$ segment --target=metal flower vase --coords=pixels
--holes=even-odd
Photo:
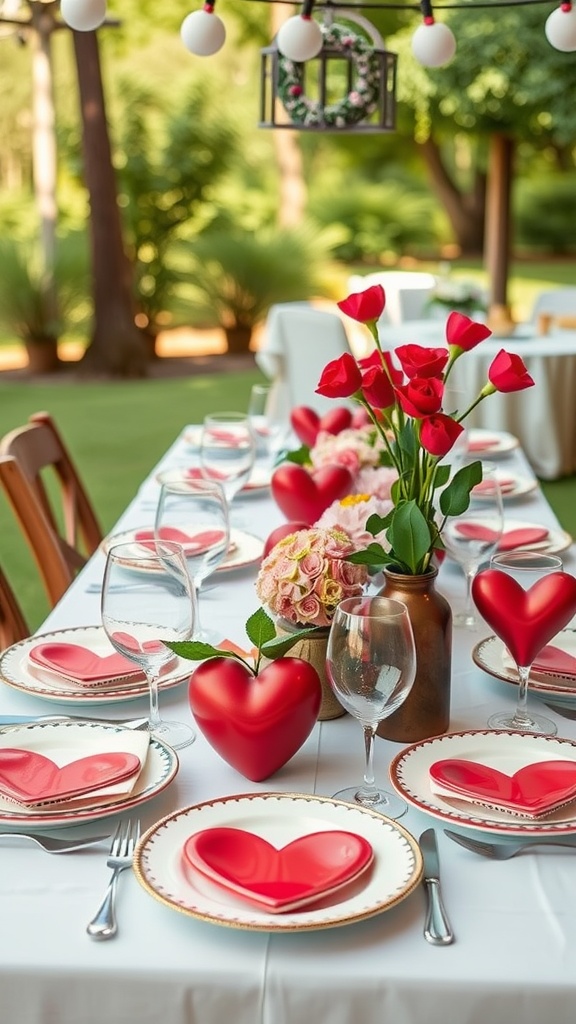
[[[416,677],[411,691],[403,704],[379,725],[376,733],[382,738],[405,743],[417,742],[446,732],[449,727],[450,711],[452,635],[452,615],[449,603],[436,588],[437,569],[433,568],[423,575],[407,575],[385,568],[384,573],[384,585],[381,591],[382,596],[401,601],[407,606],[414,635],[417,658]]]

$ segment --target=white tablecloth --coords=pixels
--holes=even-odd
[[[533,336],[533,328],[519,327],[513,336],[506,338],[489,338],[461,357],[455,365],[450,378],[451,386],[462,390],[471,401],[487,381],[487,371],[494,357],[502,348],[521,356],[536,385],[524,391],[506,395],[496,394],[483,401],[466,420],[468,426],[509,431],[518,437],[534,471],[541,479],[549,480],[576,473],[576,331],[554,328],[546,336]],[[381,325],[380,336],[384,348],[393,348],[400,344],[413,343],[439,346],[445,343],[445,321],[425,320],[395,326]]]
[[[281,935],[238,931],[188,918],[159,903],[143,890],[130,872],[121,875],[118,900],[119,934],[112,942],[94,943],[84,932],[109,879],[105,846],[63,856],[50,856],[33,846],[0,844],[2,922],[0,926],[0,1020],[9,1024],[257,1024],[350,1024],[353,1020],[367,1024],[465,1024],[517,1022],[524,1024],[566,1024],[573,1019],[576,996],[576,892],[572,851],[533,852],[504,863],[481,859],[452,844],[443,834],[441,823],[412,808],[401,821],[417,838],[423,829],[435,824],[439,840],[445,902],[456,933],[456,944],[445,948],[431,947],[422,936],[426,895],[421,887],[396,907],[367,921],[327,931]],[[254,785],[226,765],[200,735],[194,745],[180,752],[180,773],[166,792],[141,808],[145,828],[174,809],[219,796],[256,790],[329,794],[362,778],[363,747],[359,725],[347,716],[317,725],[301,750],[274,778]],[[452,729],[483,728],[489,712],[513,703],[513,689],[492,679],[472,663],[470,649],[489,629],[481,627],[479,633],[454,632]],[[254,568],[227,575],[203,599],[204,618],[241,644],[247,615],[259,605],[254,592]],[[99,623],[99,597],[85,588],[101,578],[105,557],[97,554],[41,630]],[[262,538],[283,518],[267,496],[253,496],[240,501],[233,517]],[[0,714],[49,713],[55,706],[9,688],[0,687]],[[538,490],[507,508],[513,518],[558,525]],[[158,485],[151,475],[123,519],[122,526],[150,523]],[[186,685],[162,695],[161,708],[166,717],[189,718]],[[457,568],[444,566],[439,583],[456,608],[464,599],[464,579]],[[375,760],[377,776],[385,783],[388,762],[401,746],[378,739]],[[143,699],[116,707],[115,716],[147,714]],[[501,463],[525,474],[531,472],[521,452],[515,452]],[[558,721],[560,734],[576,739],[576,723],[550,712]],[[187,455],[179,442],[165,462]],[[73,831],[97,834],[102,822]],[[565,566],[574,569],[574,550],[565,555]]]

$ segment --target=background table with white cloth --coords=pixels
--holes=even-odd
[[[395,907],[368,920],[327,930],[286,934],[241,931],[193,919],[168,908],[147,894],[130,871],[121,875],[118,902],[119,934],[112,942],[94,943],[84,932],[108,882],[107,844],[77,853],[52,857],[34,846],[0,841],[2,920],[0,926],[0,1019],[7,1024],[280,1024],[350,1024],[353,1020],[367,1024],[437,1024],[517,1021],[521,1024],[568,1024],[576,1006],[576,892],[573,850],[530,852],[504,863],[482,859],[451,843],[431,816],[412,808],[400,821],[415,836],[434,824],[439,839],[444,900],[455,931],[456,943],[446,948],[432,947],[423,938],[425,894],[422,886]],[[180,771],[169,788],[140,809],[144,828],[175,809],[229,794],[272,791],[326,795],[362,779],[363,745],[360,724],[347,716],[317,724],[301,750],[272,778],[260,784],[249,783],[218,756],[199,732],[196,743],[180,752]],[[454,632],[451,730],[483,728],[490,712],[514,704],[515,688],[498,682],[472,663],[471,648],[489,629]],[[254,588],[256,565],[217,576],[217,586],[202,594],[203,620],[239,644],[245,641],[244,622],[258,604]],[[104,554],[98,552],[39,631],[100,623],[99,597],[91,588],[103,578]],[[238,526],[264,538],[283,518],[266,492],[241,498],[231,516]],[[158,488],[154,470],[124,515],[117,528],[151,525]],[[0,715],[73,711],[0,685]],[[510,517],[559,527],[552,512],[538,489],[506,506]],[[186,685],[161,693],[161,710],[166,717],[190,720]],[[464,602],[464,578],[457,566],[443,565],[438,584],[456,608]],[[403,746],[378,739],[375,756],[376,777],[385,784],[389,761]],[[142,699],[111,708],[110,718],[147,714],[147,701]],[[526,477],[531,471],[521,450],[504,457],[501,464]],[[163,468],[187,461],[190,454],[181,437],[165,457]],[[114,831],[114,818],[73,829],[80,834]],[[547,711],[558,722],[559,734],[576,740],[576,722]],[[574,572],[576,561],[573,547],[564,554],[565,566]]]
[[[548,335],[534,335],[534,326],[518,326],[511,337],[490,337],[462,356],[455,365],[450,377],[451,386],[462,391],[466,398],[472,400],[487,381],[488,369],[494,357],[502,348],[521,356],[537,386],[507,395],[496,394],[480,404],[467,419],[466,426],[508,431],[518,437],[534,471],[541,479],[550,480],[576,472],[576,331],[553,328]],[[380,325],[380,338],[384,349],[407,343],[442,346],[445,342],[445,321],[423,320],[408,322],[398,326]]]

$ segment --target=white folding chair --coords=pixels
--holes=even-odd
[[[419,320],[425,318],[427,305],[436,285],[436,277],[431,273],[415,271],[381,271],[364,276],[354,275],[348,279],[349,293],[362,291],[375,284],[381,284],[386,294],[386,305],[378,325],[392,324],[397,325],[410,320]]]
[[[572,327],[576,326],[576,287],[567,286],[558,288],[540,293],[535,300],[530,317],[530,321],[541,334],[547,333],[551,321],[558,321],[561,327],[563,320],[570,322],[564,325]]]

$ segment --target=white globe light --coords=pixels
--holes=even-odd
[[[412,51],[416,59],[425,67],[438,67],[449,62],[455,54],[456,48],[456,41],[454,35],[448,26],[441,23],[432,22],[421,24],[417,29],[412,37],[411,44]]]
[[[70,28],[79,31],[91,31],[102,25],[106,17],[106,0],[61,0],[60,11],[63,19]]]
[[[318,55],[322,49],[323,43],[323,35],[319,24],[314,19],[300,15],[296,15],[287,20],[281,27],[277,35],[277,41],[278,49],[283,56],[295,62],[303,62],[311,59]]]
[[[209,56],[220,50],[224,44],[226,37],[226,30],[223,22],[217,15],[207,9],[203,9],[190,13],[181,24],[180,35],[185,47],[192,53],[199,56]]]
[[[569,4],[562,4],[562,6],[554,10],[547,19],[545,25],[545,34],[548,41],[555,49],[564,52],[571,52],[576,51],[576,9]]]

